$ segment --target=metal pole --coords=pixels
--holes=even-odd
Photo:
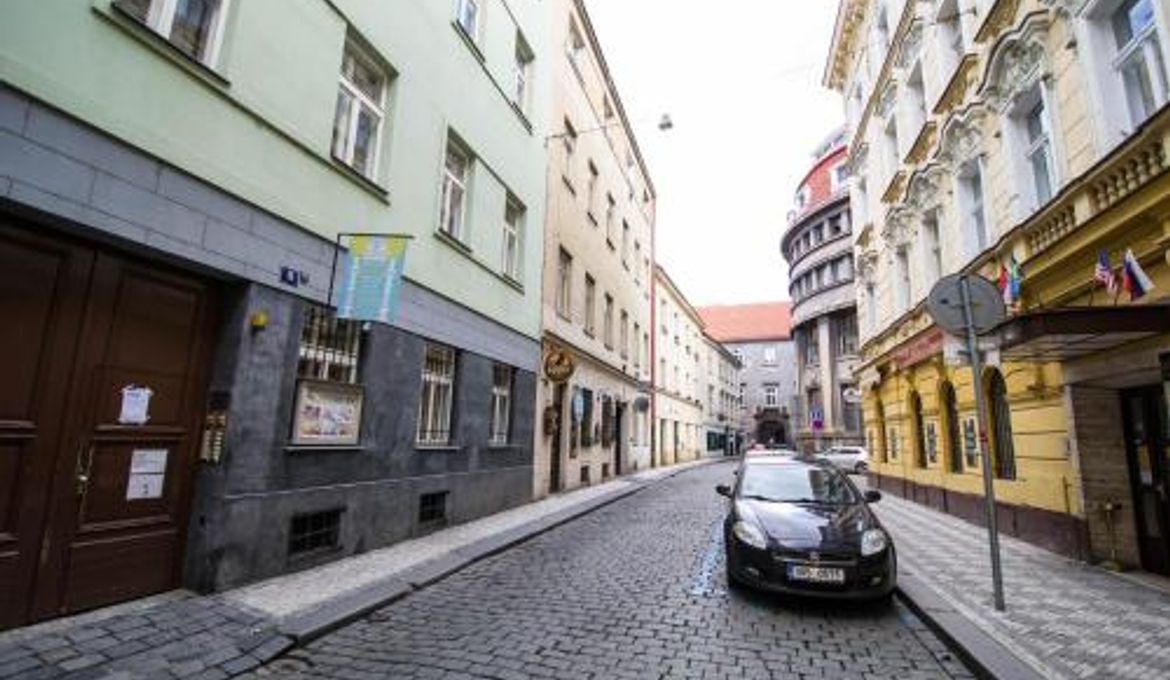
[[[968,277],[963,275],[960,280],[960,291],[966,330],[968,350],[970,354],[978,422],[978,439],[977,444],[981,457],[993,584],[994,605],[997,612],[1005,609],[994,490],[990,458],[988,454],[986,430],[987,415],[982,386],[981,361],[978,346],[978,340],[974,324]]]

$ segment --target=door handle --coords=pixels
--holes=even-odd
[[[84,496],[87,490],[91,472],[93,448],[84,442],[79,442],[75,467],[75,474],[76,492],[77,496]]]

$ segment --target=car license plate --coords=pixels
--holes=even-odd
[[[800,565],[788,565],[788,576],[790,580],[795,580],[824,583],[844,583],[845,579],[845,573],[843,569],[838,568],[816,567]]]

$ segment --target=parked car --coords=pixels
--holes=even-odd
[[[762,454],[773,455],[795,456],[799,455],[798,452],[790,448],[788,448],[776,443],[764,443],[756,442],[747,450],[747,454],[752,455],[758,455]]]
[[[716,491],[729,499],[729,511],[724,523],[727,575],[730,583],[779,593],[855,599],[885,599],[891,595],[896,584],[896,556],[894,543],[868,505],[881,499],[880,491],[861,492],[847,476],[826,462],[802,458],[761,456],[744,458],[738,469],[734,486],[718,485]]]
[[[839,469],[852,473],[859,474],[865,473],[868,469],[868,454],[865,448],[858,446],[835,446],[819,454],[820,457]]]

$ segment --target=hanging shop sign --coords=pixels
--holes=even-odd
[[[332,295],[338,318],[391,324],[396,318],[407,244],[411,237],[400,235],[342,234],[339,238],[339,245],[345,249],[339,256],[341,268]]]
[[[575,360],[568,350],[561,348],[552,348],[546,354],[543,369],[546,377],[554,383],[563,383],[569,380],[575,372]]]

